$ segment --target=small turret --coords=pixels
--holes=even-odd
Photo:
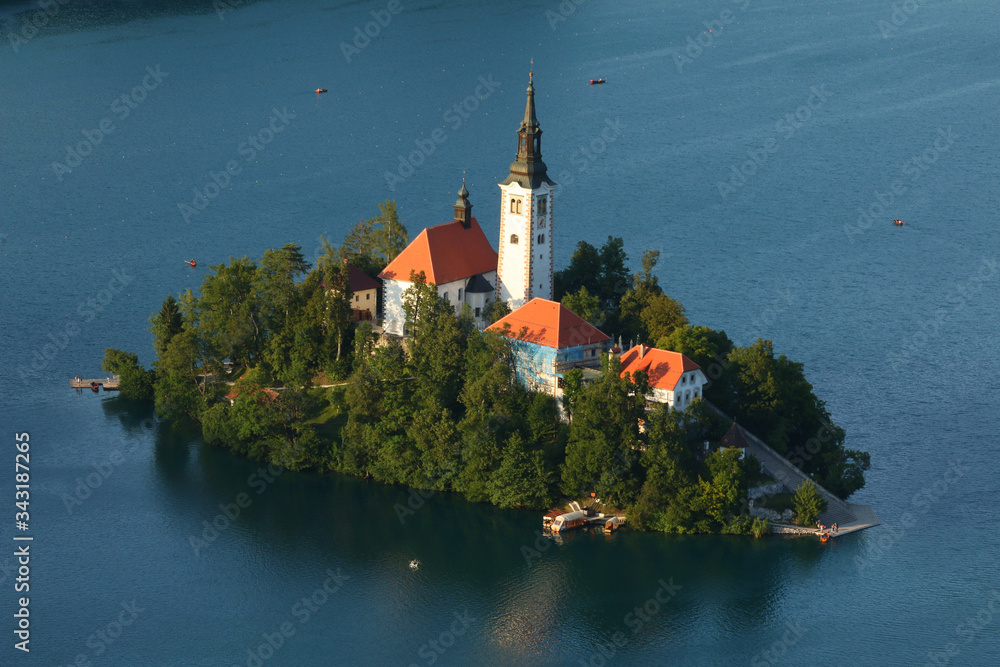
[[[472,213],[472,205],[468,198],[469,193],[465,185],[465,178],[463,175],[463,183],[461,188],[458,193],[459,197],[454,206],[455,216],[455,220],[461,223],[463,227],[467,229],[471,227]]]

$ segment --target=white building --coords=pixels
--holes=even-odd
[[[695,398],[702,397],[707,378],[701,368],[690,359],[681,353],[637,345],[621,356],[621,375],[633,374],[637,371],[644,371],[648,375],[651,392],[646,398],[651,401],[668,404],[672,408],[683,412]]]
[[[533,81],[529,74],[525,115],[518,132],[518,148],[515,161],[510,165],[510,175],[499,184],[501,191],[501,206],[497,298],[508,303],[511,309],[515,310],[534,298],[553,299],[553,194],[555,183],[548,178],[546,164],[542,161],[541,144],[541,131],[535,114]]]
[[[471,212],[472,207],[464,181],[455,206],[455,219],[450,222],[426,228],[379,274],[384,283],[384,329],[388,334],[405,335],[405,313],[403,309],[403,293],[413,284],[410,280],[411,272],[423,272],[427,282],[436,285],[439,295],[453,303],[457,315],[464,305],[468,304],[480,329],[486,326],[485,311],[495,293],[498,257]]]

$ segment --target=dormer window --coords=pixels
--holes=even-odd
[[[510,200],[510,213],[515,214],[522,214],[522,198],[512,197]]]
[[[516,234],[512,234],[510,238],[510,243],[513,244],[518,244],[519,240],[517,235]]]

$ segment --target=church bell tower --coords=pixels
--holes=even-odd
[[[553,293],[553,215],[553,192],[556,184],[548,178],[546,166],[542,160],[540,127],[535,113],[533,77],[530,72],[525,114],[518,131],[518,149],[508,177],[500,183],[501,199],[499,254],[497,273],[497,298],[508,303],[513,311],[535,297],[552,299]]]

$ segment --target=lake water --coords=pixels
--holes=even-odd
[[[7,476],[0,485],[8,513],[1,521],[2,664],[206,665],[451,664],[995,664],[1000,658],[1000,469],[998,165],[998,5],[985,0],[898,3],[861,1],[493,2],[88,2],[71,0],[45,13],[29,3],[4,3],[0,71],[0,379]],[[696,322],[723,329],[740,345],[762,337],[799,362],[854,447],[872,452],[868,484],[854,499],[874,506],[884,525],[824,546],[809,540],[578,534],[533,553],[540,517],[434,495],[401,523],[394,508],[410,492],[347,478],[260,472],[257,465],[204,445],[196,434],[159,425],[143,407],[66,387],[73,374],[97,375],[105,346],[136,350],[147,364],[153,355],[146,320],[168,294],[199,286],[208,265],[296,242],[314,259],[323,234],[334,241],[392,197],[411,233],[447,220],[464,171],[478,220],[492,239],[498,232],[498,187],[513,157],[532,57],[545,160],[555,181],[556,265],[566,264],[576,240],[622,236],[635,268],[643,249],[660,249],[659,280]],[[25,430],[31,438],[31,654],[14,650],[14,434]],[[185,211],[196,191],[209,195],[204,210]]]

